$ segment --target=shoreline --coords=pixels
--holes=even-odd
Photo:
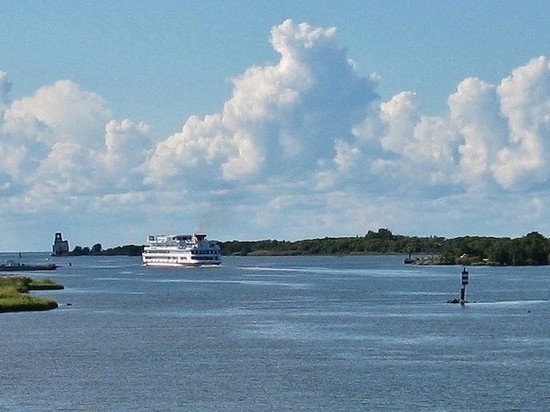
[[[37,290],[59,290],[64,289],[63,285],[49,279],[34,279],[24,275],[15,275],[13,276],[5,275],[0,277],[0,313],[34,311],[43,311],[55,309],[59,307],[58,303],[53,299],[48,297],[34,296],[30,295],[28,291]]]

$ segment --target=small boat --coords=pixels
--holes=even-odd
[[[145,266],[169,266],[173,267],[190,266],[202,266],[219,265],[221,262],[221,253],[219,243],[205,239],[207,234],[198,233],[191,235],[150,235],[148,238],[148,243],[144,248],[142,255],[142,261]]]
[[[40,271],[53,270],[57,269],[57,265],[53,263],[45,264],[28,264],[11,261],[8,261],[4,264],[0,264],[0,271]]]

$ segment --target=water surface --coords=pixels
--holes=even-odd
[[[0,410],[341,410],[549,410],[550,364],[550,271],[547,267],[519,268],[471,267],[467,298],[473,302],[463,307],[445,302],[459,294],[461,266],[403,266],[401,257],[225,257],[221,267],[179,269],[142,267],[136,257],[74,257],[55,260],[61,267],[55,272],[32,273],[32,277],[52,277],[67,287],[62,291],[39,292],[56,298],[61,308],[46,312],[0,314],[2,364],[0,370]],[[42,262],[48,255],[36,254],[27,258]]]

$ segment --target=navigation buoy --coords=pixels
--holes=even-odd
[[[460,297],[458,298],[454,298],[447,301],[449,303],[459,303],[463,306],[467,302],[465,298],[466,290],[466,286],[468,285],[469,281],[469,274],[465,267],[464,267],[461,273],[461,282]]]
[[[468,285],[468,278],[469,274],[465,267],[464,267],[462,272],[461,273],[461,281],[460,300],[460,304],[462,305],[466,302],[465,297],[466,286]]]

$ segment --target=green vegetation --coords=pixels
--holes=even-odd
[[[470,264],[507,265],[549,265],[550,240],[546,238],[537,232],[532,232],[521,238],[504,238],[469,236],[447,239],[435,236],[423,237],[395,235],[388,229],[380,229],[376,232],[370,231],[364,236],[300,240],[296,242],[271,240],[241,242],[233,241],[221,243],[223,255],[339,255],[362,254],[381,254],[428,255],[432,258],[417,261],[419,263],[442,264]]]
[[[379,229],[377,233],[370,231],[364,236],[348,237],[327,237],[320,239],[309,239],[292,242],[288,241],[267,240],[246,242],[234,241],[221,243],[223,255],[339,255],[362,254],[381,254],[438,253],[445,239],[440,237],[431,237],[425,238],[394,235],[389,229]]]
[[[101,243],[97,243],[90,248],[86,247],[77,246],[67,255],[72,256],[79,256],[100,255],[104,255],[111,256],[115,255],[134,256],[140,256],[143,251],[143,246],[134,245],[130,245],[120,246],[114,248],[108,249],[103,249]]]
[[[519,238],[503,238],[476,236],[467,236],[448,239],[437,236],[424,237],[396,235],[386,228],[381,228],[376,232],[369,230],[365,236],[345,237],[327,237],[319,239],[309,239],[296,241],[274,240],[219,242],[223,255],[255,256],[294,255],[322,255],[399,254],[403,255],[428,256],[428,258],[419,259],[414,262],[421,264],[512,265],[546,265],[550,264],[550,240],[536,231]],[[104,250],[99,243],[90,248],[77,246],[70,255],[115,255],[140,256],[145,246],[127,245]]]
[[[26,279],[30,279],[30,283],[28,285],[28,290],[59,290],[64,289],[64,286],[50,279],[34,279],[28,278]]]
[[[132,245],[123,245],[125,246],[120,246],[113,248],[104,250],[99,254],[106,255],[115,255],[136,256],[140,256],[144,250],[144,246]]]
[[[99,243],[94,244],[91,248],[87,247],[82,247],[78,245],[74,248],[72,252],[69,252],[68,256],[78,256],[97,255],[102,254],[102,245]]]
[[[520,238],[503,238],[473,237],[469,236],[445,241],[440,252],[441,263],[446,264],[473,264],[512,265],[518,266],[527,265],[548,265],[550,254],[550,241],[538,232],[532,232]]]
[[[31,296],[27,293],[32,290],[44,290],[63,289],[63,286],[49,279],[35,279],[25,276],[0,276],[0,312],[31,311],[47,310],[57,308],[58,306],[57,302],[51,298]]]

